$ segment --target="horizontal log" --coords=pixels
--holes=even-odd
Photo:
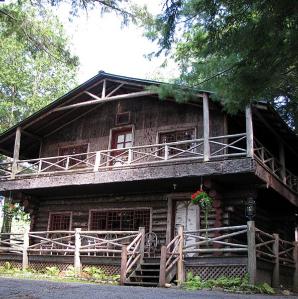
[[[199,249],[187,250],[183,250],[184,255],[185,254],[190,253],[205,253],[222,252],[247,252],[247,249],[245,248],[214,248],[210,249]]]
[[[189,233],[193,233],[208,232],[218,231],[229,230],[246,229],[247,229],[247,225],[242,225],[238,226],[230,226],[214,228],[203,229],[191,231],[185,231],[184,233],[185,235]]]

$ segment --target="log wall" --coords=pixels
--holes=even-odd
[[[49,198],[40,200],[34,216],[34,224],[31,228],[32,231],[43,231],[47,230],[48,226],[49,213],[61,212],[68,211],[72,212],[72,229],[79,227],[83,230],[88,230],[89,211],[92,209],[120,209],[127,208],[125,209],[144,208],[151,208],[152,225],[151,230],[156,233],[161,245],[165,243],[166,226],[167,218],[167,204],[166,197],[162,194],[151,194],[149,195],[144,194],[140,195],[114,196],[101,196],[81,198],[57,198],[53,199]]]
[[[146,98],[134,99],[116,102],[109,102],[99,106],[99,107],[83,117],[69,124],[54,134],[44,138],[41,153],[42,157],[58,155],[58,148],[68,145],[89,143],[89,151],[106,150],[109,146],[109,142],[110,130],[117,127],[115,123],[116,114],[129,111],[131,114],[131,120],[130,125],[134,126],[135,134],[134,145],[155,144],[158,140],[157,136],[159,132],[188,129],[192,128],[196,128],[196,137],[200,139],[203,135],[203,116],[202,107],[176,103],[168,101],[162,101],[152,98]],[[224,135],[224,114],[214,108],[210,110],[210,136]]]

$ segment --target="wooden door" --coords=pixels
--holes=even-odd
[[[111,154],[113,156],[118,158],[112,161],[112,165],[122,164],[126,162],[128,158],[128,154],[123,151],[122,149],[131,147],[133,142],[132,137],[132,128],[125,128],[127,129],[113,130],[112,132],[111,145],[111,149],[116,150],[114,149],[118,149],[116,151],[112,151]]]

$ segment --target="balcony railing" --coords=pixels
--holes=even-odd
[[[109,169],[136,166],[147,165],[159,163],[193,160],[203,161],[204,157],[204,139],[195,139],[183,141],[131,147],[129,148],[104,150],[100,151],[60,156],[39,158],[26,160],[20,160],[16,162],[17,166],[14,176],[18,177],[65,172],[96,171],[103,169]],[[210,160],[225,158],[237,157],[246,155],[246,137],[245,133],[238,134],[212,137],[209,138],[210,148]],[[12,173],[12,168],[13,162],[0,163],[0,178],[10,178]]]
[[[104,150],[78,154],[22,160],[16,161],[15,167],[13,167],[13,162],[4,162],[0,163],[0,179],[6,179],[47,174],[110,170],[120,168],[125,168],[175,162],[192,161],[202,162],[206,161],[206,155],[204,155],[204,138],[190,140],[148,145],[136,146],[128,148]],[[245,157],[248,153],[247,148],[246,133],[211,137],[208,140],[210,148],[209,161],[228,159],[238,157]],[[254,158],[258,161],[273,175],[295,192],[298,192],[298,183],[297,176],[292,173],[288,170],[282,168],[282,164],[258,141],[254,139]],[[14,168],[14,173],[11,172]]]

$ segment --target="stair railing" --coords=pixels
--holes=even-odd
[[[167,246],[161,246],[160,273],[159,284],[161,287],[165,287],[166,283],[169,283],[173,277],[177,274],[177,280],[179,285],[184,279],[184,273],[183,250],[184,240],[183,235],[183,226],[178,226],[178,234],[171,241]]]
[[[144,256],[145,233],[145,228],[140,226],[138,235],[135,238],[129,245],[125,246],[122,247],[121,258],[121,263],[120,284],[122,285],[126,283],[127,282],[130,275],[137,266],[140,265],[143,260]]]

